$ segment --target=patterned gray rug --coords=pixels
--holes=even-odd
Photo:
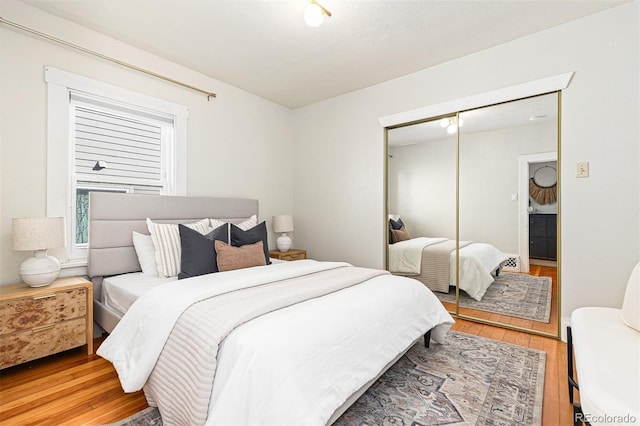
[[[429,426],[434,425],[541,425],[541,419],[546,353],[459,332],[449,332],[445,345],[432,344],[428,350],[421,341],[413,347],[333,424],[338,426],[385,425]],[[162,421],[156,408],[149,408],[111,426],[161,426]]]
[[[496,280],[490,285],[481,301],[477,301],[467,295],[464,291],[460,291],[460,306],[515,317],[532,320],[540,322],[549,323],[552,291],[551,277],[539,277],[522,274],[502,272]],[[441,301],[455,303],[455,287],[450,287],[449,293],[433,292]]]

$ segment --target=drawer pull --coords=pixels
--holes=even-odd
[[[35,327],[32,329],[32,333],[36,333],[41,332],[52,328],[57,324],[48,324],[50,325],[38,326],[40,327]]]
[[[45,295],[35,296],[34,295],[33,300],[37,300],[51,298],[55,298],[56,296],[55,292],[54,294],[49,294]]]

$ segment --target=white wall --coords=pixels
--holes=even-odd
[[[504,253],[519,254],[519,217],[518,200],[512,200],[512,195],[519,193],[519,156],[557,151],[557,125],[550,123],[538,125],[513,127],[484,132],[468,133],[461,132],[460,138],[459,161],[460,184],[459,205],[460,210],[459,229],[461,240],[484,242],[495,246]],[[520,196],[527,197],[527,193]]]
[[[412,237],[441,237],[456,239],[456,139],[455,134],[453,138],[442,139],[406,146],[390,147],[389,152],[393,157],[389,158],[388,174],[389,213],[400,215]]]
[[[45,13],[14,0],[3,0],[0,4],[0,14],[3,18],[167,76],[217,93],[218,97],[209,103],[204,95],[42,39],[4,25],[0,25],[0,140],[0,195],[0,284],[19,281],[18,266],[31,253],[13,252],[11,246],[11,218],[46,215],[46,150],[47,146],[46,85],[43,79],[45,64],[71,72],[186,106],[189,110],[188,129],[188,195],[259,198],[261,219],[267,219],[269,232],[271,215],[291,213],[293,209],[292,160],[293,128],[291,111],[251,94],[145,52]]]
[[[562,265],[562,316],[567,317],[575,307],[588,305],[620,306],[627,278],[633,266],[640,259],[640,198],[638,108],[639,92],[639,5],[637,1],[604,12],[388,82],[296,110],[294,212],[296,220],[296,246],[308,248],[310,256],[322,259],[339,259],[365,266],[382,267],[384,263],[384,140],[377,118],[575,70],[572,82],[563,93],[561,169]],[[575,166],[577,161],[591,161],[591,176],[586,179],[575,179]]]

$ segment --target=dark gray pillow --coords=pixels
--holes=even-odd
[[[405,226],[401,218],[398,218],[398,220],[389,219],[389,223],[391,228],[395,230],[398,230]]]
[[[401,229],[404,225],[400,217],[398,220],[396,221],[392,219],[389,219],[388,224],[389,231],[388,234],[389,234],[388,238],[389,244],[392,244],[396,242],[393,235],[392,231]]]
[[[267,231],[266,224],[264,221],[250,229],[245,231],[233,224],[231,224],[231,245],[238,247],[249,244],[254,244],[259,241],[263,241],[263,248],[265,256],[265,261],[267,265],[271,264],[267,239]]]
[[[214,241],[219,240],[228,243],[228,224],[225,224],[204,235],[194,230],[180,224],[179,229],[181,245],[181,271],[178,275],[178,279],[182,279],[211,273],[218,272],[216,253],[214,246]]]

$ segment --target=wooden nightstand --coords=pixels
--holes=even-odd
[[[299,260],[306,259],[306,250],[295,249],[291,249],[286,252],[281,252],[277,250],[270,251],[269,254],[271,258],[289,261]]]
[[[92,283],[81,277],[65,277],[56,280],[48,286],[33,288],[22,283],[0,286],[0,369],[8,367],[80,346],[87,345],[87,354],[91,355],[93,351],[93,290]]]

